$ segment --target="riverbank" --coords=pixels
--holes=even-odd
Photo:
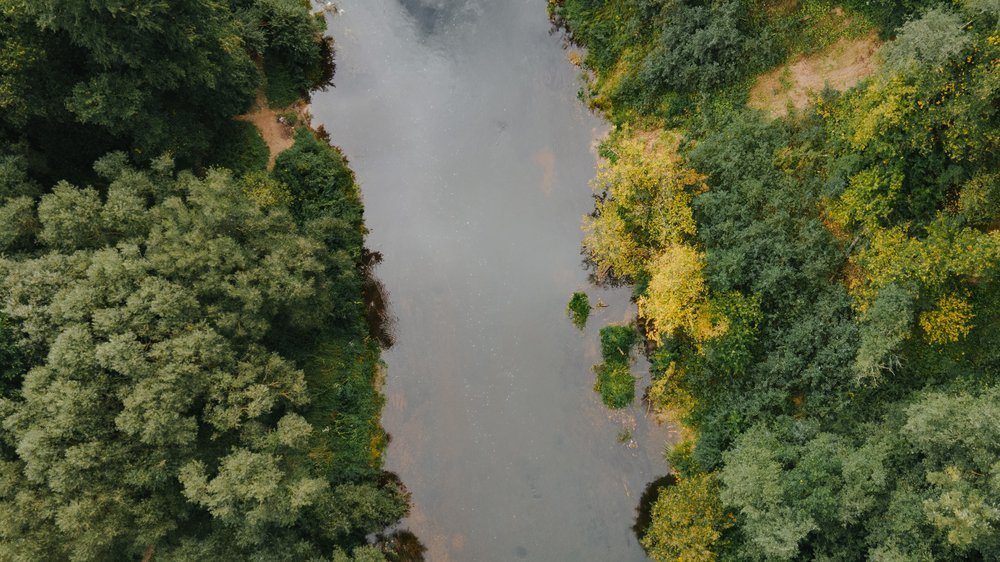
[[[386,437],[379,421],[383,400],[380,348],[366,321],[365,227],[361,197],[346,159],[300,111],[275,113],[266,104],[303,108],[311,91],[332,79],[332,45],[306,2],[279,1],[226,3],[183,2],[110,11],[83,3],[11,5],[0,18],[0,43],[18,60],[4,68],[0,123],[0,365],[0,558],[93,560],[228,559],[378,561],[395,555],[399,537],[380,534],[407,512],[407,489],[381,466]],[[259,108],[249,115],[256,92]]]
[[[596,178],[597,211],[587,223],[586,249],[599,268],[630,280],[652,349],[649,357],[654,379],[645,398],[688,428],[688,437],[667,453],[677,481],[661,487],[643,543],[654,560],[795,559],[805,556],[857,560],[919,557],[975,560],[997,554],[995,520],[977,516],[974,531],[960,516],[992,494],[981,470],[1000,457],[996,449],[975,461],[981,442],[972,421],[990,414],[1000,371],[992,353],[998,319],[998,252],[996,183],[997,87],[991,61],[997,57],[996,13],[968,4],[948,8],[929,1],[907,11],[889,3],[725,2],[706,5],[549,0],[550,17],[586,49],[583,101],[616,124],[600,151],[609,162]],[[958,481],[971,495],[955,496]],[[955,446],[945,433],[966,440]],[[973,258],[952,261],[948,253]]]

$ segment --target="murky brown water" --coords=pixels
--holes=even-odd
[[[580,217],[592,208],[588,183],[596,164],[590,146],[604,126],[577,102],[577,72],[566,60],[559,35],[550,35],[544,0],[337,0],[343,13],[329,20],[337,43],[337,87],[314,96],[312,111],[351,160],[364,192],[370,247],[385,256],[375,271],[387,289],[395,324],[395,345],[383,355],[389,368],[384,423],[393,438],[387,453],[387,468],[398,473],[413,493],[413,514],[403,523],[424,541],[430,561],[621,561],[646,559],[632,531],[636,507],[647,483],[666,473],[662,452],[667,429],[648,425],[641,406],[611,415],[592,390],[592,364],[598,362],[597,329],[606,322],[626,320],[633,312],[626,289],[601,291],[588,286],[580,255]],[[611,306],[596,310],[585,333],[578,332],[564,314],[571,292],[584,289]],[[632,449],[618,441],[619,432],[634,424]]]

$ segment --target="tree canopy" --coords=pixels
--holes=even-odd
[[[677,473],[674,483],[661,488],[643,544],[656,560],[985,560],[998,558],[998,469],[994,405],[1000,376],[1000,300],[998,104],[998,11],[986,2],[759,2],[747,0],[714,3],[600,0],[550,0],[550,13],[587,52],[585,64],[591,73],[581,97],[617,125],[603,145],[595,214],[585,219],[585,246],[596,265],[631,281],[650,346],[650,403],[682,424],[688,437],[667,454]],[[754,75],[849,36],[858,30],[873,30],[884,40],[873,75],[847,90],[811,92],[807,107],[777,119],[745,106]],[[661,135],[676,139],[667,152],[652,149]]]
[[[305,125],[298,128],[294,144],[266,171],[267,150],[252,124],[232,120],[257,101],[297,104],[332,78],[331,42],[322,36],[323,19],[300,0],[117,2],[9,0],[0,7],[0,358],[0,560],[383,560],[392,547],[368,542],[408,510],[407,490],[380,464],[387,437],[380,426],[382,363],[364,316],[363,204],[344,156]]]

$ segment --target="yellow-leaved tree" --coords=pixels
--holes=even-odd
[[[694,237],[696,227],[690,204],[693,196],[705,189],[704,177],[686,166],[676,151],[679,140],[677,133],[661,132],[631,134],[626,131],[608,147],[615,156],[601,164],[591,187],[600,195],[593,216],[584,216],[585,246],[598,267],[601,275],[612,272],[620,276],[635,276],[667,243],[679,243]]]
[[[947,294],[937,300],[935,309],[921,313],[919,322],[929,342],[935,344],[943,344],[956,342],[968,335],[972,328],[973,308],[966,298],[957,294]]]
[[[671,243],[649,264],[651,278],[645,295],[637,299],[640,316],[646,320],[648,333],[654,340],[681,328],[697,340],[702,341],[725,333],[725,321],[716,319],[712,313],[703,274],[705,255],[694,247],[685,244]]]
[[[710,562],[717,559],[717,549],[723,531],[734,524],[736,518],[725,509],[719,496],[719,483],[715,472],[678,479],[676,484],[661,488],[659,496],[652,509],[652,524],[641,541],[652,559],[659,561]]]

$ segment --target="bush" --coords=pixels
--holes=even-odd
[[[747,67],[747,49],[748,37],[742,29],[741,9],[735,2],[715,8],[680,6],[672,15],[654,47],[645,60],[640,71],[640,78],[648,90],[658,93],[668,90],[711,90],[741,75]]]
[[[603,402],[608,408],[617,409],[627,407],[634,401],[635,389],[635,377],[631,374],[628,364],[609,362],[594,366],[597,374],[597,380],[593,389],[600,394]]]
[[[360,229],[362,225],[362,205],[356,189],[353,174],[341,152],[315,137],[307,128],[301,128],[297,130],[294,145],[277,156],[273,173],[275,178],[288,186],[295,201],[291,210],[300,218],[313,218],[321,216],[337,216]]]
[[[608,363],[613,363],[628,366],[630,357],[631,350],[636,343],[639,335],[636,329],[630,325],[621,326],[611,325],[601,329],[600,333],[602,358]]]
[[[575,326],[582,330],[585,326],[591,310],[589,298],[585,293],[579,292],[575,292],[572,296],[567,306],[567,310],[570,315]]]
[[[613,409],[623,408],[633,403],[635,392],[635,377],[630,373],[631,351],[639,337],[638,331],[631,325],[622,326],[612,325],[601,329],[600,333],[602,358],[604,362],[594,367],[597,374],[597,380],[594,386],[594,390],[600,393],[604,404]]]

